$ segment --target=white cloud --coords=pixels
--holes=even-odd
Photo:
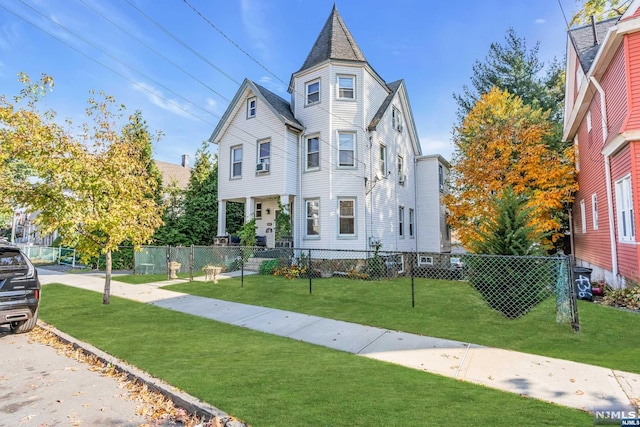
[[[272,46],[272,34],[268,29],[272,27],[268,20],[268,2],[261,0],[241,0],[242,20],[246,32],[251,39],[255,48],[259,50],[265,57],[268,52],[268,46]]]
[[[546,22],[546,20],[541,18],[538,18],[534,20],[535,24],[545,24]]]
[[[432,138],[428,136],[421,136],[420,139],[422,151],[422,155],[433,155],[438,154],[445,158],[445,159],[449,161],[451,160],[454,149],[453,143],[449,140],[437,138]]]
[[[20,37],[18,30],[19,26],[19,22],[14,22],[5,24],[4,24],[0,30],[0,49],[5,50],[9,50],[19,41]]]
[[[165,97],[162,92],[147,83],[141,82],[136,82],[136,84],[132,85],[133,89],[144,94],[150,102],[158,107],[183,117],[192,119],[196,118],[190,113],[190,107],[185,103],[180,103],[174,100],[170,100]]]

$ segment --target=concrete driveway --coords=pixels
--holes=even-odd
[[[34,341],[29,334],[13,335],[8,328],[0,327],[0,353],[2,360],[0,364],[0,427],[36,426],[40,427],[61,426],[112,426],[133,427],[150,422],[136,413],[136,402],[127,399],[128,393],[115,379],[103,376],[89,369],[89,365],[77,361],[62,354],[52,347]]]

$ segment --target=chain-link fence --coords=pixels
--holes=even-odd
[[[273,274],[289,278],[299,278],[308,279],[311,293],[314,280],[330,278],[346,278],[356,280],[392,280],[396,278],[411,278],[412,292],[416,279],[467,281],[482,297],[488,306],[509,318],[521,317],[542,302],[550,298],[555,298],[556,318],[559,323],[570,323],[577,329],[577,309],[571,274],[571,264],[569,257],[526,257],[466,254],[371,251],[282,248],[267,248],[232,246],[153,247],[147,246],[135,254],[135,274],[169,273],[168,267],[171,262],[177,273],[189,273],[191,280],[208,266],[220,267],[224,272],[239,272],[243,274]]]
[[[69,265],[75,267],[77,262],[76,254],[76,250],[72,248],[67,248],[31,245],[17,245],[34,264],[60,264]]]

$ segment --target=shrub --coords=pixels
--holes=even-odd
[[[626,288],[611,290],[607,290],[603,300],[604,304],[609,306],[622,307],[636,310],[640,309],[640,286],[635,285]]]
[[[298,278],[305,277],[307,272],[307,267],[300,265],[293,265],[291,266],[287,266],[275,269],[273,274],[277,276],[282,276],[288,279],[294,279]]]
[[[274,274],[274,269],[275,271],[279,264],[279,259],[272,259],[268,260],[262,261],[259,267],[259,274],[264,275],[269,275]]]

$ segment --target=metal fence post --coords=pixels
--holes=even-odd
[[[415,265],[416,253],[412,251],[411,256],[411,286],[412,304],[412,308],[416,307],[415,306],[415,294],[414,279],[415,273],[414,275]]]
[[[571,255],[569,259],[569,282],[568,280],[570,302],[571,310],[571,326],[574,332],[579,332],[580,328],[579,322],[577,302],[577,297],[575,288],[574,283],[575,278],[574,275],[574,269],[575,265],[573,255]]]
[[[241,288],[245,287],[244,286],[244,250],[241,251],[242,255],[240,256],[241,268]]]
[[[190,256],[190,282],[194,280],[194,245],[191,245]]]
[[[308,255],[307,270],[309,282],[309,293],[311,296],[312,292],[312,280],[311,261],[311,249],[308,249]]]
[[[170,260],[170,245],[167,245],[166,248],[166,266],[167,280],[171,279],[170,278],[170,270],[169,266]]]

